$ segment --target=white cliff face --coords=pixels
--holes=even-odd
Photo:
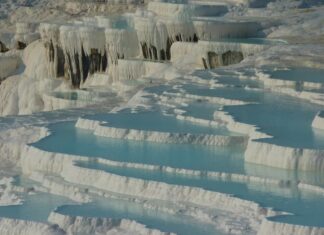
[[[27,47],[23,54],[22,58],[25,68],[23,75],[18,76],[18,75],[7,78],[1,85],[0,88],[2,91],[0,94],[1,100],[7,101],[0,104],[1,115],[28,114],[43,110],[44,107],[42,98],[42,94],[55,88],[62,82],[47,78],[47,68],[45,60],[44,62],[45,54],[45,50],[42,43],[34,42]]]
[[[146,58],[162,60],[170,60],[170,47],[173,42],[178,41],[197,41],[197,37],[193,25],[190,14],[190,10],[187,5],[167,4],[162,3],[162,6],[167,8],[158,10],[160,3],[153,2],[148,5],[154,11],[159,11],[157,18],[149,12],[138,12],[134,18],[135,28],[138,33],[138,37],[143,51],[142,56]],[[167,17],[162,14],[167,14]]]
[[[9,103],[6,107],[0,107],[1,115],[20,114],[27,114],[39,111],[72,107],[73,102],[57,100],[47,94],[58,86],[58,81],[46,80],[64,76],[74,88],[84,87],[86,80],[97,72],[106,73],[110,82],[103,85],[108,85],[113,82],[125,79],[132,79],[150,74],[156,69],[154,63],[144,62],[137,65],[130,63],[125,66],[124,61],[118,66],[118,59],[142,58],[152,60],[170,60],[172,56],[170,50],[172,44],[177,41],[188,42],[195,42],[199,39],[207,40],[215,38],[251,36],[259,29],[252,22],[228,21],[220,22],[194,18],[195,12],[200,5],[176,4],[157,2],[150,2],[147,10],[139,10],[133,14],[126,14],[118,18],[101,16],[93,17],[86,17],[66,23],[39,23],[29,23],[17,22],[15,40],[28,46],[25,53],[25,75],[33,80],[26,82],[22,78],[21,87],[31,86],[32,82],[42,83],[35,91],[23,91],[13,85],[20,78],[12,78],[2,95]],[[0,78],[10,76],[18,66],[19,59],[14,63],[14,58],[1,58]],[[36,50],[34,41],[40,37],[45,49],[40,48]],[[219,5],[219,14],[225,10],[224,5]],[[173,53],[175,57],[183,54],[182,50]],[[203,59],[199,58],[199,66],[204,68]],[[231,64],[233,62],[226,62],[222,59],[221,65]],[[208,62],[206,68],[214,67]],[[78,106],[86,106],[79,101]],[[234,59],[236,63],[242,59]],[[217,50],[223,50],[220,45]],[[14,90],[10,95],[8,90]],[[38,57],[39,61],[32,59]],[[3,65],[7,69],[1,69]],[[201,56],[206,59],[206,55]]]
[[[125,60],[119,59],[121,60],[118,60],[117,72],[113,75],[115,81],[130,80],[135,80],[144,77],[150,77],[150,75],[152,75],[156,78],[163,78],[165,73],[170,67],[170,65],[166,63],[161,63],[149,61],[135,60]]]
[[[92,18],[84,19],[80,24],[76,23],[68,25],[61,25],[44,23],[40,25],[40,31],[42,39],[47,49],[47,60],[50,68],[49,75],[55,77],[65,76],[71,80],[73,86],[79,87],[87,79],[88,75],[97,72],[108,72],[111,67],[116,64],[119,58],[123,58],[136,57],[139,53],[139,45],[137,39],[136,33],[132,30],[112,28],[109,18]],[[87,21],[91,19],[91,24]],[[128,45],[126,48],[124,45]]]
[[[196,68],[214,68],[226,65],[234,64],[238,63],[248,56],[252,56],[260,52],[269,48],[269,45],[256,44],[223,42],[198,41],[198,43],[189,43],[177,42],[172,45],[171,50],[171,56],[173,64],[178,62],[176,61],[182,61],[188,57],[192,58],[192,63],[194,63]]]
[[[211,40],[211,41],[219,39],[230,38],[249,38],[257,36],[258,31],[263,28],[257,23],[252,21],[231,21],[233,20],[225,21],[210,21],[203,19],[198,19],[194,21],[194,26],[196,30],[198,36],[200,40]]]
[[[260,164],[268,166],[282,168],[292,170],[317,171],[321,172],[324,168],[324,156],[323,150],[309,149],[294,148],[259,142],[253,140],[248,142],[247,148],[245,152],[245,161],[252,163]]]
[[[171,60],[171,55],[170,48],[173,43],[178,41],[191,42],[196,42],[199,40],[207,40],[231,37],[250,37],[254,35],[259,28],[254,22],[239,22],[229,21],[223,22],[203,20],[195,21],[192,15],[193,9],[186,4],[177,4],[154,2],[150,2],[148,6],[148,11],[143,10],[139,10],[134,14],[125,15],[124,18],[112,19],[114,18],[102,17],[84,18],[79,21],[75,21],[65,25],[61,25],[45,23],[40,24],[40,35],[47,49],[47,58],[49,69],[49,76],[57,77],[64,76],[70,79],[73,86],[78,88],[87,78],[87,77],[95,72],[107,72],[115,81],[119,79],[114,76],[119,59],[142,58],[152,60]],[[223,66],[229,63],[222,63]],[[126,47],[122,45],[129,45]]]
[[[132,30],[122,29],[106,29],[105,32],[105,43],[106,51],[108,52],[109,58],[110,63],[115,64],[116,64],[118,59],[128,58],[132,58],[137,57],[140,53],[139,48],[139,44],[136,32]],[[125,45],[129,45],[126,48]]]
[[[68,89],[68,86],[64,86],[64,81],[54,78],[49,78],[50,67],[44,60],[46,51],[41,42],[32,42],[25,50],[21,58],[15,55],[9,56],[6,55],[0,58],[0,59],[4,58],[4,62],[0,66],[6,66],[6,62],[13,62],[5,69],[6,73],[10,73],[11,66],[16,71],[18,65],[25,67],[24,73],[21,75],[15,75],[5,79],[0,87],[1,92],[0,96],[2,100],[7,101],[0,104],[0,114],[3,115],[28,114],[40,111],[49,111],[57,109],[79,107],[83,107],[92,104],[96,101],[100,101],[100,98],[93,97],[87,100],[75,100],[61,99],[56,97],[52,94],[55,89]],[[20,60],[23,60],[23,65],[20,65]],[[110,84],[106,82],[105,84]]]

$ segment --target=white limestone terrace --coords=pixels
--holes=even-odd
[[[220,119],[224,121],[228,129],[244,133],[249,135],[250,137],[245,153],[245,161],[248,162],[264,165],[275,167],[295,170],[314,171],[322,172],[323,166],[323,153],[322,146],[309,143],[308,145],[306,142],[288,146],[283,143],[280,144],[278,141],[273,141],[276,143],[271,143],[271,134],[269,137],[269,127],[265,127],[264,123],[258,122],[262,126],[247,124],[249,122],[244,117],[242,121],[242,116],[237,116],[232,112],[225,112],[221,110],[217,110],[214,114],[215,119]],[[322,134],[321,132],[317,133],[316,129],[321,128],[321,111],[314,117],[308,114],[307,122],[309,125],[308,129],[311,132],[314,139],[318,139],[320,144]],[[278,138],[279,131],[271,131],[275,134],[274,139]],[[300,133],[300,138],[308,134],[305,133]],[[314,126],[314,130],[311,130],[310,125]],[[321,106],[317,106],[318,109],[321,109]],[[271,111],[275,113],[275,108]],[[261,140],[263,139],[268,139],[268,141]],[[306,108],[308,105],[302,105]],[[316,113],[313,109],[312,113]]]
[[[304,98],[321,105],[309,104],[311,108],[307,113],[307,121],[296,127],[310,130],[305,136],[317,135],[323,128],[321,83],[304,78],[271,82],[263,73],[263,66],[272,66],[321,68],[324,60],[321,42],[323,11],[321,6],[303,9],[290,6],[304,2],[259,1],[266,8],[247,8],[247,6],[260,7],[257,1],[233,0],[215,4],[204,1],[184,3],[150,2],[147,9],[117,17],[86,17],[69,21],[60,19],[56,22],[41,23],[39,30],[42,39],[34,41],[38,35],[30,25],[18,25],[17,40],[30,44],[22,52],[10,51],[0,55],[0,77],[5,78],[0,87],[0,115],[35,114],[27,116],[1,118],[0,147],[1,168],[5,167],[36,181],[31,193],[26,185],[17,187],[12,182],[11,176],[4,174],[0,181],[0,203],[22,206],[29,195],[41,191],[53,195],[61,195],[83,204],[58,208],[40,222],[0,218],[0,234],[78,234],[87,233],[118,234],[165,234],[164,229],[150,225],[151,214],[140,221],[140,216],[151,210],[157,215],[167,212],[170,220],[187,216],[200,226],[210,225],[218,232],[237,234],[323,234],[322,212],[324,155],[320,143],[307,141],[291,143],[276,141],[278,128],[262,130],[263,123],[252,123],[235,118],[226,108],[260,107],[261,103],[268,105],[254,93],[269,93],[278,97],[277,107],[284,103],[276,91],[300,98]],[[173,155],[176,166],[161,162],[165,157],[154,151],[146,158],[140,158],[141,152],[134,151],[128,156],[98,156],[97,149],[109,141],[159,147],[174,144],[180,149],[187,145],[197,149],[214,148],[214,160],[220,157],[219,148],[236,149],[240,156],[222,155],[232,161],[230,169],[218,162],[204,160],[204,150],[195,156],[195,151],[187,152],[186,157],[200,156],[191,163],[179,158],[186,152],[180,151]],[[115,208],[96,205],[93,194],[110,202],[117,198],[138,205],[141,212],[135,218],[126,213],[129,207],[117,200],[121,215],[117,218],[106,212]],[[64,153],[65,143],[58,141],[53,152],[29,144],[45,137],[54,138],[60,136],[69,143],[84,143],[73,147],[86,151]],[[245,67],[257,67],[254,74],[219,74],[218,78],[209,80],[199,74],[198,69],[209,69],[226,65],[235,72]],[[253,37],[263,34],[293,42],[300,37],[302,43],[297,45],[278,43],[271,44],[249,43],[234,39],[238,37]],[[49,132],[43,126],[58,120],[74,120],[78,128],[67,129],[72,133]],[[212,104],[212,112],[202,118],[193,116],[190,111],[192,102],[204,102]],[[98,119],[83,115],[110,111],[110,107],[116,107],[110,115],[116,120],[105,120],[104,115]],[[290,117],[285,124],[298,123],[301,118],[288,113],[292,105],[281,111]],[[157,107],[162,107],[162,112],[142,119],[138,117]],[[171,119],[190,124],[180,127],[161,121]],[[267,124],[276,123],[276,108],[263,119],[274,117]],[[100,92],[109,88],[109,99],[103,100]],[[67,109],[50,113],[36,113],[41,110]],[[291,89],[301,84],[306,88],[302,92]],[[119,123],[128,110],[131,118]],[[72,90],[70,85],[93,90]],[[273,133],[274,143],[265,141]],[[239,79],[233,85],[227,77]],[[83,109],[69,109],[85,105],[91,106]],[[153,85],[152,92],[141,89]],[[251,120],[255,113],[247,112]],[[295,128],[296,137],[302,132]],[[206,11],[206,5],[212,6],[210,11]],[[248,95],[239,97],[243,90]],[[80,134],[69,139],[76,131]],[[22,12],[18,10],[13,20]],[[217,74],[217,69],[207,73]],[[84,208],[82,216],[78,208]],[[83,137],[89,142],[80,142]],[[0,207],[1,212],[8,208]],[[295,24],[297,18],[301,24]],[[101,211],[97,215],[92,211]]]
[[[47,156],[47,152],[46,154],[43,152],[39,152],[39,150],[29,147],[24,150],[22,148],[22,151],[26,151],[21,154],[21,156],[26,156],[21,160],[23,161],[21,164],[23,167],[25,174],[27,174],[31,172],[35,172],[35,170],[39,170],[49,172],[53,171],[55,172],[59,171],[57,172],[63,171],[62,173],[65,179],[72,182],[79,183],[80,177],[83,176],[88,175],[88,173],[92,172],[97,174],[99,170],[95,170],[89,171],[87,173],[80,169],[83,173],[80,173],[76,178],[72,177],[71,171],[72,172],[76,172],[76,171],[78,167],[76,166],[72,166],[69,162],[75,158],[72,158],[74,157],[65,155],[48,153],[48,159],[49,161],[53,161],[57,162],[54,165],[50,166],[52,163],[48,162],[47,164]],[[84,185],[91,178],[96,179],[100,178],[102,179],[105,174],[101,172],[99,177],[96,176],[81,180]],[[103,189],[99,184],[94,184],[96,183],[92,182],[88,184]],[[36,161],[35,156],[40,162],[41,163],[36,165],[31,162]],[[128,178],[130,179],[125,180],[133,185],[134,185],[135,181],[133,183],[133,179]],[[109,186],[110,184],[107,185],[107,182],[105,181],[104,185],[109,187],[109,190],[112,190],[113,185]],[[240,180],[245,180],[245,178],[243,177],[238,176],[239,181]],[[235,180],[235,176],[234,175],[230,177],[234,180]],[[116,188],[116,190],[120,190],[120,183],[118,186],[119,189]],[[273,182],[269,181],[265,180],[267,181],[264,182],[271,183]],[[109,162],[104,162],[107,164],[112,164]],[[253,178],[250,178],[249,181],[254,180]],[[246,214],[246,207],[244,207],[244,210]],[[28,160],[28,159],[35,159],[32,161]],[[114,182],[117,180],[113,179],[111,180]],[[305,228],[307,231],[311,228]],[[145,184],[145,188],[149,185]],[[157,196],[161,194],[154,194],[155,195]],[[238,209],[236,205],[236,207],[236,212]],[[107,176],[111,177],[108,173]],[[74,159],[80,159],[78,157]],[[170,189],[166,190],[170,192]],[[206,203],[205,199],[203,203]],[[295,229],[296,227],[292,228],[290,229]],[[258,179],[254,179],[257,181],[258,181]],[[127,186],[126,188],[131,188]],[[230,209],[228,208],[228,206],[226,210]],[[66,171],[64,170],[66,167]],[[128,193],[130,193],[129,190]],[[183,200],[183,198],[180,199]],[[72,167],[73,169],[70,168]]]
[[[21,153],[21,156],[25,156],[27,158],[24,158],[23,163],[20,165],[24,166],[24,171],[26,175],[30,172],[34,172],[37,166],[37,170],[44,170],[50,172],[51,170],[49,169],[53,169],[56,173],[56,169],[57,169],[61,168],[57,165],[60,161],[61,162],[67,170],[66,171],[68,175],[68,172],[72,172],[70,168],[68,167],[73,167],[67,162],[71,160],[67,160],[70,159],[72,160],[71,156],[65,156],[64,158],[66,157],[66,161],[62,161],[61,156],[60,154],[55,154],[55,160],[50,156],[54,156],[50,153],[49,160],[50,159],[54,160],[56,162],[58,162],[53,165],[54,168],[50,167],[50,165],[47,165],[46,160],[45,154],[46,153],[42,152],[37,153],[38,151],[32,148],[28,148],[27,147],[26,152]],[[38,164],[36,165],[32,163],[35,159],[36,156],[39,156],[39,160],[45,164],[47,166],[44,168],[39,168],[44,164]],[[66,180],[72,180],[72,182],[77,182],[75,181],[64,173],[64,176]],[[232,225],[227,225],[226,224],[225,229],[232,229]],[[133,184],[135,181],[133,183],[133,179],[128,178],[127,181],[128,182]],[[47,184],[45,183],[45,185],[52,185],[51,187],[59,187],[54,185],[57,185],[52,183],[51,184]],[[97,174],[99,172],[96,170],[94,171],[89,171]],[[61,193],[67,192],[70,190],[66,189]],[[60,193],[60,191],[54,191],[54,188],[52,192]],[[235,181],[235,175],[231,176]],[[241,176],[237,176],[239,181],[241,178]],[[254,179],[250,177],[249,181],[252,180],[254,181]],[[75,166],[74,171],[79,167]],[[245,180],[245,177],[243,175],[242,180]],[[34,159],[31,161],[26,159],[30,159],[28,158]],[[99,184],[95,186],[101,188]],[[244,207],[244,210],[246,214],[246,207]],[[117,180],[113,179],[112,179],[114,183]],[[81,175],[86,175],[85,173],[81,173]],[[235,210],[237,214],[237,207],[236,207]],[[30,165],[26,163],[30,161]],[[90,185],[94,185],[94,183],[90,183]],[[109,187],[109,191],[113,188]],[[166,191],[170,191],[168,187]],[[161,197],[157,193],[156,196]],[[96,175],[95,179],[99,178]],[[107,186],[106,182],[105,184],[104,182],[105,187]],[[224,175],[224,177],[230,177],[225,175]],[[262,208],[262,210],[262,215],[264,212]],[[18,222],[18,224],[22,223],[24,222]],[[79,179],[80,181],[80,177],[76,177]],[[83,182],[87,182],[84,179]],[[126,186],[126,188],[131,188],[127,186]],[[81,168],[79,169],[83,171]],[[104,173],[100,173],[101,175]],[[120,194],[120,191],[116,191],[119,192]],[[79,220],[82,219],[81,217]],[[258,179],[255,180],[258,181]],[[267,180],[264,181],[267,182]],[[145,185],[147,185],[146,182]],[[21,150],[24,151],[26,150]],[[115,189],[118,190],[120,189]],[[190,200],[192,199],[187,199]],[[232,201],[231,204],[233,203]]]
[[[21,163],[17,163],[23,168],[23,170],[28,176],[31,172],[32,176],[34,173],[33,179],[42,179],[35,176],[36,170],[46,173],[47,176],[50,172],[57,173],[61,170],[65,171],[64,169],[66,168],[66,174],[71,171],[70,167],[78,169],[78,168],[82,171],[84,170],[76,166],[73,166],[72,161],[76,159],[81,159],[83,158],[59,154],[52,155],[51,153],[46,153],[31,147],[26,146],[21,149],[22,152],[16,152],[18,158],[19,155],[24,158],[21,159]],[[31,234],[33,232],[37,234],[41,231],[46,234],[58,234],[53,232],[63,231],[59,229],[69,229],[65,226],[71,226],[66,222],[62,223],[61,220],[57,220],[59,215],[54,216],[55,213],[49,217],[49,222],[57,224],[61,227],[52,226],[48,226],[47,224],[28,222],[17,220],[2,219],[1,222],[3,226],[2,227],[4,234],[7,234],[7,232],[14,231],[17,229],[17,234],[24,229],[26,234]],[[235,200],[239,203],[247,204],[248,207],[251,207],[251,213],[255,213],[259,214],[258,210],[258,206],[254,208],[256,205],[252,203],[242,201],[239,199],[232,198],[222,194],[214,193],[218,197],[224,197],[233,202],[229,203],[232,204]],[[69,191],[67,184],[62,192],[58,189],[61,187],[59,181],[58,184],[54,184],[54,182],[47,184],[45,179],[41,180],[43,181],[45,187],[50,187],[52,193],[63,194]],[[104,182],[104,187],[108,186],[109,191],[114,191],[111,187],[115,187],[116,192],[121,192],[120,183],[119,185],[113,184],[109,186]],[[170,193],[170,189],[175,188],[173,189],[177,191],[182,189],[174,186],[161,184],[158,188],[161,186],[166,186],[166,192]],[[162,195],[160,193],[154,194],[148,193],[146,197],[153,198],[157,197],[161,198]],[[87,229],[78,222],[73,229],[74,231],[78,231],[78,229]],[[74,177],[71,178],[62,172],[62,176],[69,182],[74,182]],[[139,182],[141,181],[129,178],[125,183],[130,182],[133,186],[133,183]],[[94,231],[100,228],[94,225],[98,223],[94,223],[92,228],[89,227],[90,231]],[[15,225],[14,230],[9,231],[7,226],[8,224]],[[132,192],[128,190],[128,194],[136,195],[137,194],[143,196],[142,193],[138,194],[138,192]],[[83,221],[88,219],[79,217],[76,221]],[[37,157],[40,161],[39,164],[33,164]],[[89,171],[96,174],[98,173],[103,174],[102,172],[96,170],[94,171]],[[261,217],[266,212],[262,209],[260,209]],[[108,177],[115,177],[120,178],[117,176],[107,174]],[[232,208],[237,213],[238,208],[237,206]],[[137,230],[132,226],[127,229],[133,230]],[[129,186],[125,185],[124,189],[131,189]],[[247,208],[243,205],[242,209],[246,212]],[[100,188],[103,187],[98,184],[94,187]],[[155,187],[153,182],[149,184],[152,184],[152,189]],[[109,227],[104,229],[106,231],[112,227],[108,226]],[[205,204],[207,200],[203,199],[203,204]],[[72,221],[75,220],[71,218],[67,221]],[[210,197],[210,200],[214,200],[214,197]],[[113,178],[111,182],[116,182]],[[75,190],[72,195],[76,195]],[[225,209],[222,204],[218,206],[220,206]],[[85,221],[85,225],[90,223]],[[270,209],[269,213],[273,215]],[[44,156],[48,154],[48,158]],[[90,186],[94,186],[92,182]],[[116,220],[117,225],[120,224]],[[50,228],[50,232],[46,231]],[[148,234],[143,232],[140,234]],[[217,203],[218,204],[215,200],[215,207]],[[197,204],[199,202],[195,199]],[[76,201],[76,197],[71,197],[74,198]],[[31,159],[31,162],[27,164]],[[85,175],[83,172],[81,175]],[[145,186],[148,183],[144,183]],[[224,228],[228,228],[228,224],[227,226]],[[53,160],[57,163],[52,162]],[[191,201],[192,199],[187,198]],[[109,220],[107,218],[107,223]],[[35,232],[34,230],[39,230]],[[101,226],[100,229],[103,229]],[[36,136],[34,131],[34,135]],[[89,179],[93,177],[87,178]],[[149,190],[150,186],[147,190]],[[256,212],[252,211],[256,210]],[[86,183],[85,181],[82,182]],[[15,149],[18,150],[18,148]],[[178,195],[178,193],[175,194]]]
[[[259,71],[256,71],[256,76],[262,80],[266,86],[273,87],[294,87],[299,90],[304,90],[308,89],[310,91],[316,91],[316,89],[320,89],[323,83],[323,69],[307,67],[293,68],[295,67],[284,67],[282,68],[278,67],[273,68],[263,68]]]
[[[210,117],[204,120],[190,117],[186,115],[181,106],[184,107],[189,103],[196,100],[212,102],[225,105],[236,105],[245,106],[248,104],[241,103],[234,100],[224,100],[221,89],[217,95],[217,90],[220,87],[215,87],[209,90],[203,90],[196,85],[194,89],[189,90],[186,88],[182,89],[182,85],[177,85],[176,88],[182,92],[176,91],[163,91],[159,97],[161,105],[165,105],[174,109],[174,114],[179,119],[214,127],[225,126],[230,130],[248,135],[250,138],[245,153],[245,161],[258,164],[293,170],[314,171],[321,172],[323,169],[323,153],[322,146],[309,142],[302,144],[299,140],[294,145],[286,146],[277,141],[273,144],[269,140],[266,144],[261,139],[270,139],[272,136],[263,132],[257,125],[255,126],[239,122],[229,115],[219,110],[215,111],[214,120]],[[208,95],[199,95],[189,94],[194,90],[197,92],[207,92]],[[243,94],[238,88],[235,88],[232,93]],[[253,97],[251,91],[247,88],[247,95],[251,98]],[[309,119],[309,115],[307,115],[307,124],[309,121],[309,127],[306,127],[311,131]],[[315,123],[320,119],[320,115],[317,115]],[[300,139],[308,133],[301,133]],[[320,134],[314,138],[319,138],[318,141],[321,141]],[[219,97],[210,97],[212,93]],[[300,116],[305,114],[295,113]],[[313,107],[311,112],[315,113]],[[309,108],[304,104],[305,109]],[[203,85],[211,86],[207,83]],[[232,91],[228,88],[227,88],[228,92]],[[316,106],[317,108],[321,108],[320,106]],[[274,132],[278,135],[278,131]],[[257,141],[258,138],[262,141]],[[275,136],[274,139],[279,138]]]
[[[93,131],[95,135],[101,136],[103,137],[120,138],[128,140],[147,141],[157,142],[164,143],[181,143],[198,144],[218,146],[223,146],[244,145],[246,141],[246,137],[232,136],[226,136],[206,134],[196,134],[180,132],[178,133],[171,133],[159,131],[139,130],[127,128],[118,128],[107,126],[100,126],[100,121],[93,121],[85,119],[79,119],[77,123],[76,122],[76,127]]]
[[[323,92],[322,94],[324,84],[322,75],[323,71],[321,68],[307,67],[299,67],[289,66],[285,68],[275,67],[268,68],[264,68],[256,69],[255,74],[251,78],[262,82],[266,88],[284,94],[306,100],[312,103],[317,104],[324,105]]]
[[[29,162],[28,158],[33,159],[30,163],[26,164],[22,164],[23,167],[24,165],[25,173],[32,171],[34,172],[36,168],[35,168],[36,166],[39,171],[42,164],[38,164],[36,165],[32,163],[35,159],[36,156],[39,156],[39,160],[45,164],[47,164],[46,161],[45,153],[32,148],[28,148],[29,150],[26,149],[27,152],[21,154],[21,156],[25,156],[24,160],[22,160],[26,163]],[[58,160],[64,155],[56,154],[55,159],[57,158],[58,162],[54,164],[55,168],[49,167],[51,168],[46,167],[47,171],[52,171],[49,169],[57,169],[61,168],[57,165],[60,161],[66,168],[71,163],[68,163],[69,159],[73,160],[74,158],[71,156],[64,156],[64,158],[67,161],[63,160],[65,161]],[[237,176],[238,181],[242,180],[244,181],[246,177]],[[234,175],[230,177],[234,180],[237,178]],[[67,172],[72,172],[71,169],[67,169]],[[252,180],[253,182],[254,180],[253,178],[249,178],[248,181]],[[223,176],[220,177],[229,177],[225,175]],[[54,160],[51,156],[50,159]],[[257,181],[258,183],[258,179],[254,179]],[[269,183],[273,183],[270,180]],[[50,185],[54,186],[54,183]],[[107,162],[105,163],[112,164],[108,162]],[[246,213],[246,207],[244,210],[245,210]],[[46,168],[42,168],[43,170]],[[217,177],[217,173],[215,176]],[[53,156],[52,154],[49,155]],[[267,182],[268,180],[264,181]],[[212,174],[211,177],[213,177]],[[97,178],[99,177],[94,177]]]
[[[112,113],[96,115],[77,119],[75,127],[89,130],[98,136],[108,137],[128,140],[147,141],[162,143],[180,143],[210,145],[218,146],[245,145],[247,138],[236,133],[227,131],[226,128],[220,126],[216,128],[209,129],[203,125],[193,125],[185,121],[178,121],[176,117],[168,115],[168,111],[154,106],[155,100],[149,97],[150,93],[140,91],[127,103],[119,108],[114,109]],[[222,102],[229,103],[236,103],[226,99]],[[135,107],[139,107],[137,111]],[[142,111],[140,107],[144,108]]]

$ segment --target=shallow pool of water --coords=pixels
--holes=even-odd
[[[308,68],[304,67],[306,68],[301,68],[275,69],[271,69],[265,70],[267,74],[269,74],[273,79],[277,79],[293,81],[300,82],[300,81],[307,82],[320,83],[324,83],[324,69]]]
[[[53,95],[57,98],[71,100],[78,100],[78,92],[53,92]]]
[[[260,82],[254,79],[254,80],[249,78],[253,76],[254,76],[255,71],[251,69],[247,69],[240,71],[227,70],[222,68],[215,68],[217,69],[209,70],[199,70],[195,71],[192,75],[198,77],[203,80],[208,81],[214,80],[221,84],[226,85],[239,87],[243,87],[262,88],[263,84]],[[240,79],[240,76],[244,76],[244,79]],[[192,81],[195,82],[195,78],[193,78]]]
[[[22,193],[21,196],[23,197],[24,201],[22,205],[0,206],[0,217],[10,218],[15,219],[19,219],[31,221],[43,222],[47,222],[48,217],[51,211],[55,210],[59,206],[66,204],[74,204],[74,202],[66,197],[58,196],[53,194],[41,192],[37,192],[33,194]],[[29,180],[25,178],[18,177],[16,184],[25,187],[34,185],[36,182]]]
[[[98,217],[107,217],[115,219],[130,219],[145,224],[149,228],[154,228],[166,232],[174,232],[180,235],[206,235],[211,234],[220,235],[221,233],[217,231],[215,227],[201,222],[200,223],[187,216],[167,214],[161,211],[149,209],[145,209],[141,204],[117,199],[98,199],[93,202],[83,205],[71,205],[59,207],[56,211],[62,214],[75,216]]]
[[[314,131],[311,125],[315,116],[318,111],[323,109],[323,106],[315,105],[289,97],[280,95],[271,94],[265,96],[263,100],[258,104],[252,104],[240,106],[228,106],[223,109],[229,112],[237,121],[259,126],[262,132],[264,132],[275,137],[263,141],[284,146],[304,148],[311,148],[324,149],[324,132],[320,131]]]
[[[111,127],[151,131],[168,132],[186,133],[205,134],[228,135],[238,135],[238,134],[230,132],[225,128],[213,128],[205,125],[193,124],[191,122],[179,120],[174,117],[175,116],[164,115],[159,111],[144,111],[136,113],[129,113],[128,110],[126,112],[116,113],[98,114],[94,115],[84,117],[92,120],[96,120],[108,122],[107,126],[113,126]]]
[[[188,104],[188,106],[184,107],[180,107],[187,112],[183,115],[193,116],[191,117],[199,118],[207,120],[212,120],[214,119],[213,115],[215,111],[221,108],[221,105],[213,104],[206,102],[193,102]]]
[[[242,149],[238,148],[222,148],[218,147],[184,144],[165,144],[140,141],[131,141],[95,136],[90,131],[74,128],[75,122],[63,122],[61,123],[53,124],[49,126],[50,130],[52,134],[36,143],[32,145],[47,151],[74,154],[83,156],[100,157],[107,159],[118,161],[158,165],[169,166],[177,168],[179,167],[183,168],[192,169],[237,172],[244,172]]]
[[[182,88],[188,93],[190,94],[204,96],[219,97],[228,99],[232,99],[244,101],[249,102],[257,102],[262,99],[265,94],[265,92],[260,90],[254,90],[238,87],[223,87],[211,88],[203,86],[189,85],[184,85]]]
[[[78,162],[79,166],[97,170],[101,170],[124,176],[138,178],[142,179],[168,183],[169,184],[190,186],[191,187],[199,187],[207,190],[231,194],[243,199],[256,202],[266,207],[271,207],[277,210],[281,210],[294,214],[294,216],[274,218],[278,221],[281,221],[289,223],[313,226],[324,226],[324,222],[323,218],[324,214],[324,198],[315,193],[308,193],[301,191],[293,184],[285,188],[273,185],[270,187],[259,184],[247,183],[239,183],[228,181],[223,181],[208,179],[204,176],[187,176],[169,173],[165,173],[158,171],[147,170],[131,168],[113,167],[98,163],[92,162]]]
[[[262,38],[227,38],[225,39],[221,39],[216,41],[218,42],[222,42],[239,43],[250,44],[267,45],[282,45],[287,44],[287,42],[283,40],[272,39]]]

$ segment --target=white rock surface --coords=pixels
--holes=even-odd
[[[265,219],[262,222],[260,230],[258,231],[258,235],[268,235],[269,233],[279,235],[291,234],[306,235],[311,235],[309,234],[316,235],[323,235],[324,233],[324,229],[322,228],[313,227],[307,226],[294,225],[290,224],[276,222]]]
[[[315,117],[312,123],[312,127],[315,128],[319,129],[324,130],[324,112],[322,111],[318,113]]]
[[[56,225],[50,225],[42,223],[36,222],[27,221],[19,220],[12,219],[0,218],[0,233],[4,235],[66,235],[66,233]]]
[[[151,229],[147,228],[146,226],[131,220],[121,219],[100,218],[96,218],[76,217],[63,215],[56,212],[52,212],[48,218],[49,222],[57,224],[66,231],[70,234],[80,235],[95,234],[101,234],[112,235],[123,234],[146,235],[167,235],[171,233],[160,232],[159,230]]]
[[[106,126],[102,126],[99,121],[88,120],[79,118],[76,124],[76,127],[93,131],[95,135],[106,137],[123,139],[134,140],[142,140],[163,143],[181,143],[200,144],[205,145],[224,146],[245,145],[246,141],[246,137],[242,136],[232,136],[210,135],[203,134],[181,133],[173,133],[154,131],[148,131],[132,129],[128,129],[118,128]]]
[[[6,54],[0,53],[0,82],[9,76],[14,74],[17,70],[19,68],[20,62],[20,56],[12,53],[4,53]]]

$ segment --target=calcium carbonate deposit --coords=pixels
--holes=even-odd
[[[256,235],[324,235],[324,0],[69,0],[0,0],[0,235],[113,235],[117,234],[146,235],[223,235],[227,234]]]

